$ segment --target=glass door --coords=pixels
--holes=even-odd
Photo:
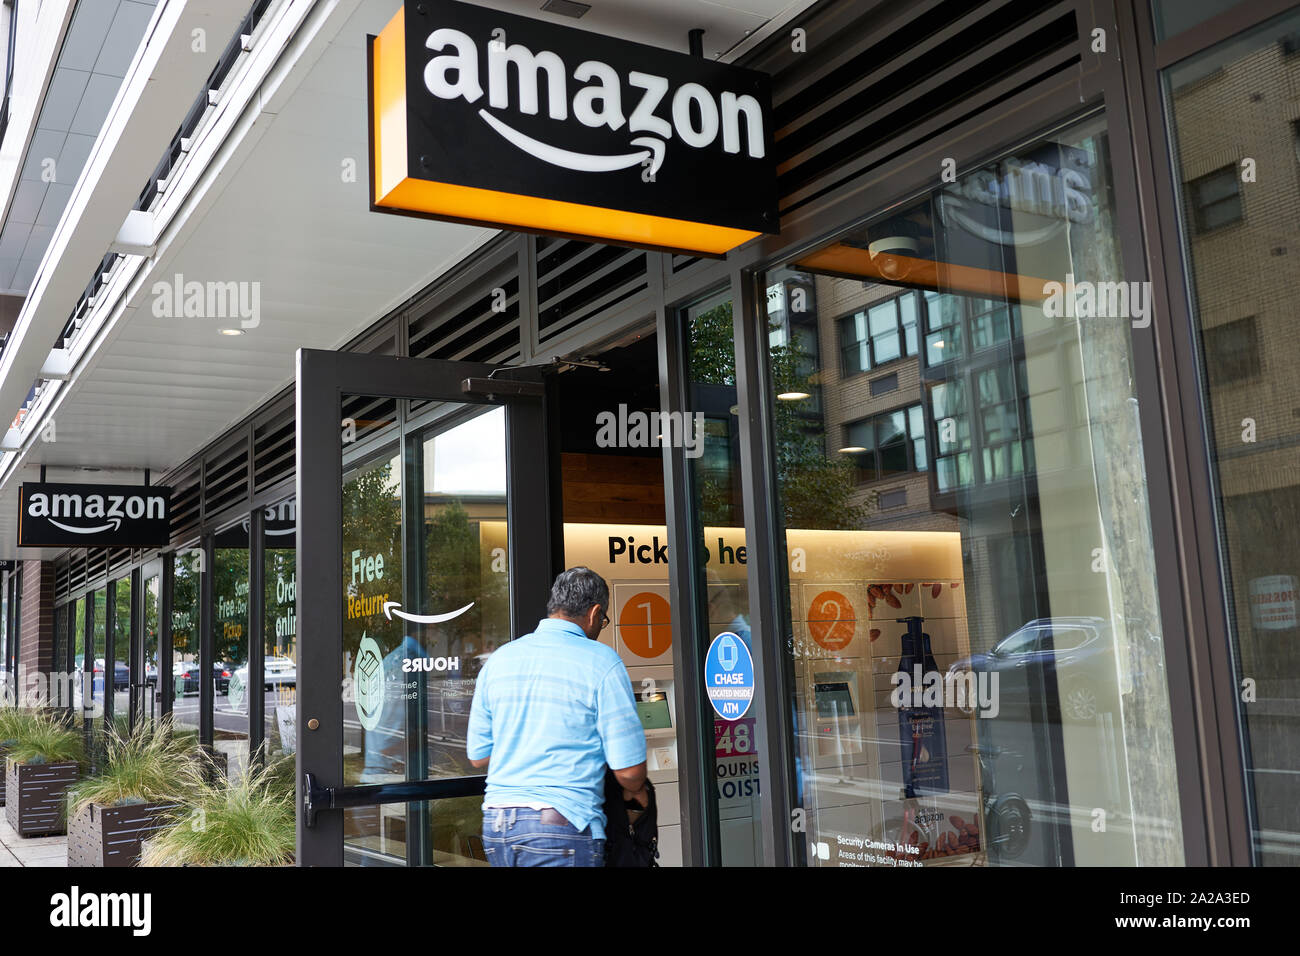
[[[161,715],[161,704],[158,651],[161,574],[161,560],[154,560],[141,568],[139,572],[140,587],[136,599],[136,623],[130,645],[130,704],[133,729],[151,724]]]
[[[248,521],[241,521],[216,532],[213,541],[212,579],[213,607],[211,685],[213,689],[212,725],[212,755],[220,769],[233,781],[241,778],[250,761],[250,697],[257,689],[249,686],[249,600],[250,578]]]
[[[268,762],[292,756],[296,744],[295,721],[298,663],[296,609],[296,575],[297,555],[293,545],[296,532],[296,500],[290,497],[266,509],[262,523],[263,641],[263,746]]]
[[[103,666],[107,710],[111,719],[106,726],[120,737],[129,735],[131,727],[131,684],[133,679],[131,671],[131,653],[134,630],[133,625],[133,576],[129,574],[109,583],[110,603],[107,646],[111,647]]]
[[[298,383],[298,555],[295,629],[305,643],[297,659],[296,731],[299,779],[299,862],[304,865],[486,865],[479,838],[482,779],[465,758],[465,736],[475,677],[495,647],[531,629],[544,612],[559,536],[553,527],[543,380],[539,371],[450,362],[304,350],[300,353]]]

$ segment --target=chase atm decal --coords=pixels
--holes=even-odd
[[[769,79],[762,73],[580,30],[446,0],[408,3],[370,43],[372,208],[636,246],[718,255],[777,226]]]
[[[170,488],[154,486],[124,486],[34,483],[20,485],[18,546],[44,546],[158,547],[167,545],[170,537]]]
[[[711,705],[719,717],[727,721],[736,721],[743,717],[750,707],[755,691],[754,667],[751,655],[745,642],[734,632],[723,632],[713,639],[705,656],[705,677],[706,689]]]

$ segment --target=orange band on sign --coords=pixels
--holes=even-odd
[[[746,230],[427,180],[408,175],[405,39],[405,11],[401,8],[374,41],[371,50],[371,81],[373,206],[388,210],[412,212],[441,219],[552,234],[578,236],[639,247],[720,255],[761,234]]]
[[[660,595],[652,592],[640,592],[625,601],[618,621],[619,637],[628,650],[640,657],[650,659],[658,657],[670,649],[672,642],[671,609],[668,601]]]
[[[855,610],[847,597],[838,591],[824,591],[815,596],[811,604],[808,616],[808,625],[810,633],[816,643],[827,650],[836,651],[843,649],[850,643],[856,632]]]

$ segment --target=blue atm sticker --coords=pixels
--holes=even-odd
[[[718,716],[724,720],[735,721],[743,717],[749,709],[755,691],[754,668],[751,654],[743,640],[734,632],[723,632],[713,639],[707,652],[705,662],[705,682],[710,703]]]

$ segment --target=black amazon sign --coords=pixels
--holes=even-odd
[[[35,483],[23,483],[19,492],[18,547],[158,547],[168,545],[170,536],[170,487]]]
[[[645,247],[719,254],[778,226],[768,76],[756,71],[449,0],[409,2],[370,44],[372,208]]]

